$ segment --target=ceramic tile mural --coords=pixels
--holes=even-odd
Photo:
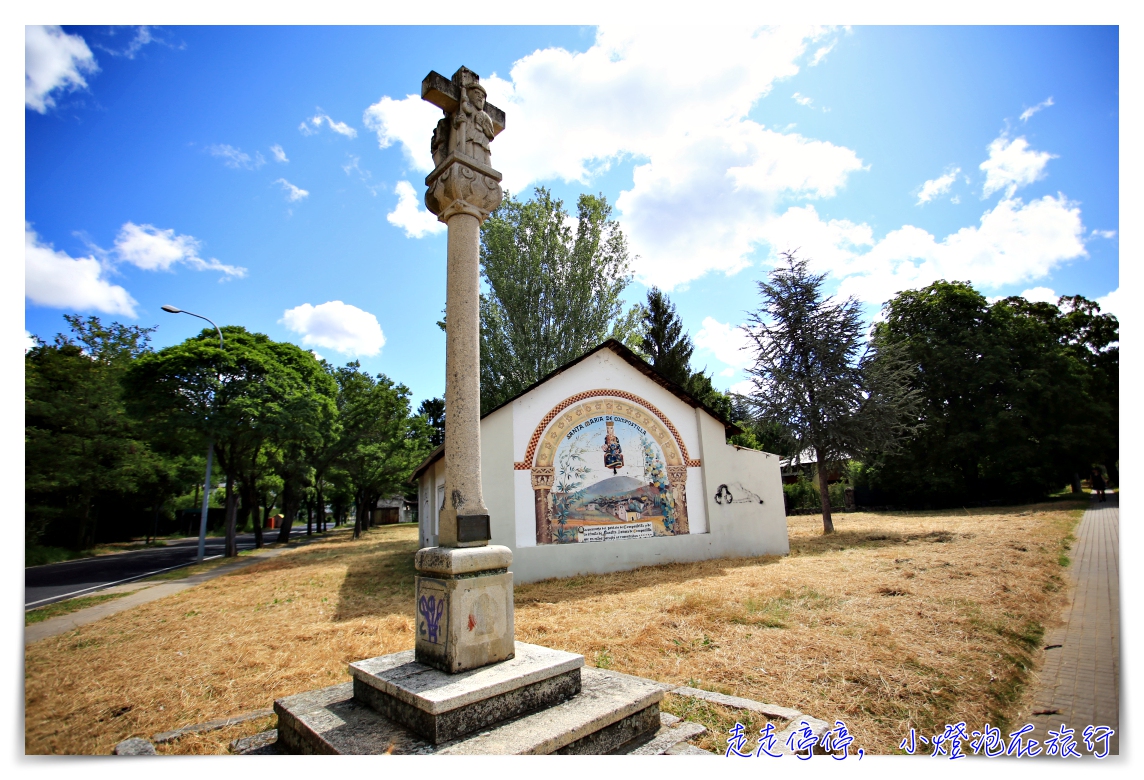
[[[675,429],[654,407],[628,399],[603,396],[570,406],[566,402],[545,418],[551,422],[539,440],[532,469],[538,544],[586,543],[688,534],[685,484],[687,467]]]

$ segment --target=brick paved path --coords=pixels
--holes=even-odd
[[[1118,733],[1109,741],[1109,755],[1118,755],[1119,720],[1120,650],[1118,495],[1109,491],[1105,503],[1093,502],[1075,531],[1077,540],[1069,554],[1073,560],[1066,573],[1069,582],[1071,599],[1063,615],[1065,625],[1049,633],[1045,640],[1046,658],[1030,720],[1036,727],[1033,737],[1043,742],[1049,729],[1059,730],[1063,722],[1074,730],[1079,752],[1087,753],[1081,738],[1083,729],[1090,724],[1109,726]]]

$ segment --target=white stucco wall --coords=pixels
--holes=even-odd
[[[726,445],[723,424],[703,410],[693,407],[642,374],[619,356],[605,348],[481,421],[482,486],[490,517],[492,542],[512,548],[514,581],[520,583],[579,574],[628,570],[641,566],[712,558],[787,554],[789,549],[778,456]],[[659,409],[674,424],[690,458],[701,460],[703,466],[688,468],[687,501],[690,534],[583,544],[536,545],[534,498],[529,470],[514,470],[514,461],[524,461],[531,436],[542,419],[558,404],[577,393],[598,389],[626,391],[642,398]],[[443,459],[439,459],[420,476],[420,535],[422,547],[437,544],[437,520],[444,479]],[[732,496],[730,501],[716,501],[716,494]],[[426,512],[426,498],[432,509]]]

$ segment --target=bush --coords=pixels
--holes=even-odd
[[[83,552],[57,547],[34,544],[27,544],[25,548],[25,567],[36,566],[71,560],[85,556]]]
[[[812,510],[821,510],[821,500],[818,486],[804,477],[800,476],[797,482],[783,485],[786,512]],[[843,511],[845,507],[845,492],[846,484],[841,481],[828,485],[829,502],[833,511]]]
[[[845,492],[846,484],[842,482],[836,482],[828,486],[829,499],[832,510],[845,510]]]

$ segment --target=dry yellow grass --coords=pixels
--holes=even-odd
[[[842,719],[867,753],[891,753],[911,725],[927,731],[951,722],[1007,724],[1016,714],[1023,685],[1040,659],[1040,634],[1061,610],[1061,545],[1080,512],[1070,505],[1048,504],[1000,510],[919,514],[856,513],[836,517],[837,534],[823,538],[818,517],[790,517],[791,556],[681,564],[517,586],[516,638],[584,654],[588,663],[670,682],[688,684],[792,707],[826,720]],[[390,526],[370,531],[365,540],[320,542],[29,647],[25,655],[25,741],[27,753],[108,753],[117,741],[267,707],[274,698],[346,681],[348,661],[411,648],[414,527]],[[670,697],[664,706],[723,731],[707,735],[703,746],[721,751],[727,722],[741,713]],[[230,740],[269,726],[253,722],[175,742],[162,752],[224,753]]]

